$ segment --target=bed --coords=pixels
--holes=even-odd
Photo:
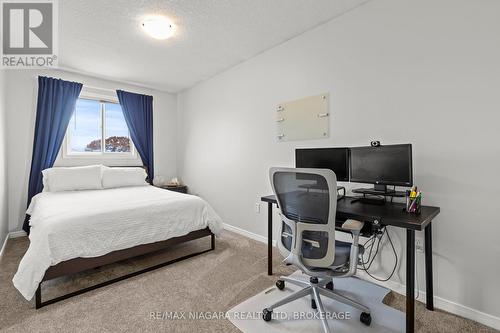
[[[30,244],[13,279],[14,285],[28,301],[35,296],[35,304],[37,308],[158,268],[215,249],[215,237],[222,229],[221,220],[208,203],[196,196],[174,192],[149,185],[104,189],[55,192],[42,192],[34,197],[26,213],[30,215]],[[43,302],[42,301],[42,283],[47,280],[79,272],[165,248],[172,245],[203,237],[211,237],[210,249],[156,265],[112,280]]]

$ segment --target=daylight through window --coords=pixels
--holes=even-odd
[[[133,147],[130,136],[120,104],[116,103],[80,98],[77,102],[76,107],[69,124],[67,132],[67,153],[75,155],[118,154],[133,155]]]

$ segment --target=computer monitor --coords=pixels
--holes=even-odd
[[[295,149],[295,163],[297,168],[317,168],[330,169],[335,172],[338,181],[349,181],[349,148],[310,148],[306,149]]]
[[[375,184],[375,190],[387,192],[386,185],[405,186],[412,186],[413,182],[412,175],[412,148],[411,144],[399,144],[397,145],[388,145],[376,147],[362,147],[350,148],[350,178],[351,182]]]

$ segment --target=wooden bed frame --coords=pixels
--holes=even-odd
[[[39,284],[35,296],[35,307],[36,309],[97,289],[153,270],[211,251],[215,249],[215,236],[208,227],[204,229],[193,231],[183,236],[171,238],[166,240],[152,243],[144,244],[129,248],[112,252],[102,256],[87,258],[76,258],[61,262],[48,268],[42,280]],[[211,236],[211,243],[209,249],[193,253],[134,272],[85,288],[42,302],[42,283],[55,278],[74,274],[96,268],[105,265],[118,262],[165,249],[174,245],[202,238],[207,236]],[[115,166],[118,167],[135,167],[133,166]],[[26,214],[26,219],[29,220],[30,216]],[[147,171],[147,167],[142,166]]]
[[[137,246],[112,252],[102,256],[89,258],[77,258],[61,262],[48,268],[36,291],[35,298],[35,305],[36,309],[97,289],[150,271],[211,251],[215,249],[215,235],[207,228],[194,231],[184,236],[176,237],[166,240]],[[211,244],[209,249],[193,253],[134,272],[82,289],[42,302],[42,282],[59,277],[69,275],[132,258],[164,249],[174,245],[202,238],[207,236],[211,236]]]

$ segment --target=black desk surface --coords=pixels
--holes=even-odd
[[[427,225],[439,214],[441,208],[430,206],[422,206],[420,214],[407,213],[404,209],[406,205],[399,203],[392,203],[388,202],[383,205],[378,205],[363,203],[359,201],[352,203],[350,202],[357,198],[347,196],[337,201],[337,218],[342,219],[347,219],[351,218],[360,220],[364,222],[374,222],[376,219],[380,224],[400,227],[419,231],[424,230]],[[274,195],[260,197],[262,201],[270,203],[277,203],[276,199]]]

